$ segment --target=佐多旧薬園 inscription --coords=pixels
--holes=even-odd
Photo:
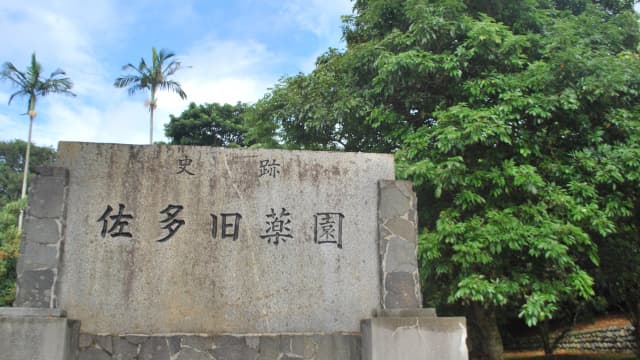
[[[294,239],[292,214],[283,207],[277,211],[272,207],[265,215],[265,227],[259,237],[274,245]],[[314,215],[314,242],[318,244],[334,244],[339,248],[343,247],[342,231],[344,214],[336,212],[319,212]],[[114,214],[114,209],[109,204],[97,221],[102,224],[99,235],[104,238],[108,234],[112,237],[122,237],[131,238],[135,236],[129,231],[129,227],[135,220],[134,214],[125,212],[126,206],[120,203],[118,207],[118,212]],[[239,236],[242,214],[232,213],[209,214],[211,218],[211,236],[215,241],[220,233],[220,239],[230,238],[235,241]],[[185,206],[169,204],[159,212],[163,216],[159,221],[161,229],[165,231],[164,236],[156,241],[165,242],[169,240],[177,233],[179,229],[188,223],[179,216]]]

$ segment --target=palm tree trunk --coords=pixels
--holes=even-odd
[[[30,109],[29,114],[29,128],[28,139],[25,156],[21,194],[21,199],[26,197],[27,187],[28,172],[29,166],[30,153],[30,149],[32,134],[32,128],[34,117],[33,110]],[[22,231],[24,216],[24,209],[21,208],[18,221],[18,231]]]
[[[153,106],[150,106],[150,127],[149,140],[149,144],[152,145],[153,143],[153,115],[154,111]]]
[[[150,109],[150,127],[149,144],[152,145],[153,143],[153,121],[155,106],[155,100],[156,102],[155,95],[155,90],[152,86],[151,90],[150,99],[150,105],[149,103]]]

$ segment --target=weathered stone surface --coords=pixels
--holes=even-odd
[[[314,359],[319,360],[344,360],[359,359],[361,351],[359,338],[351,336],[337,335],[330,335],[328,336],[322,336],[318,337],[318,344],[317,353]]]
[[[89,347],[80,347],[80,353],[97,354],[101,351],[115,359],[168,359],[197,360],[201,359],[230,360],[240,359],[257,360],[273,360],[294,359],[317,360],[360,360],[361,339],[359,335],[351,334],[309,335],[273,335],[251,336],[215,336],[211,337],[197,336],[160,336],[138,337],[96,336],[87,334],[83,344],[91,343]],[[132,344],[130,340],[139,342],[144,339],[140,344]]]
[[[260,360],[276,359],[280,356],[281,352],[281,336],[270,336],[266,337],[260,337],[259,348]]]
[[[33,242],[29,242],[23,247],[25,255],[21,262],[21,271],[29,270],[33,270],[45,268],[50,269],[56,268],[58,263],[57,256],[58,249],[55,245],[38,244]]]
[[[114,357],[119,360],[133,360],[137,357],[138,353],[138,345],[130,343],[128,340],[123,337],[113,337],[113,345]]]
[[[84,348],[88,347],[92,345],[94,341],[93,335],[82,333],[84,334],[80,334],[79,338],[78,345],[80,348]]]
[[[109,353],[113,353],[113,344],[112,337],[110,336],[96,336],[96,341],[99,347],[103,349]]]
[[[29,195],[33,200],[30,200],[27,212],[29,216],[39,218],[59,218],[63,217],[64,201],[66,179],[62,177],[36,177],[34,184],[31,188]]]
[[[148,339],[150,337],[146,336],[130,335],[124,337],[129,343],[137,345],[145,343]]]
[[[416,244],[397,237],[391,237],[387,243],[387,251],[386,253],[384,270],[387,272],[403,272],[412,273],[418,270],[416,256],[417,245]]]
[[[385,225],[393,234],[400,237],[406,241],[416,244],[417,242],[417,230],[414,223],[408,221],[408,220],[399,217],[395,217],[388,220]]]
[[[181,347],[181,337],[179,336],[172,336],[167,338],[167,341],[170,354],[172,356],[176,354],[180,351]]]
[[[66,313],[63,309],[43,308],[21,307],[0,307],[0,317],[43,317],[47,318],[62,317],[66,317]]]
[[[377,315],[377,317],[435,317],[437,316],[435,308],[399,308],[395,309],[384,309],[380,311]]]
[[[32,271],[23,271],[18,276],[18,281],[19,285],[16,297],[15,306],[22,307],[28,307],[45,308],[49,307],[51,293],[51,289],[53,285],[54,278],[54,274],[52,270],[34,270]]]
[[[40,219],[28,216],[25,219],[24,230],[25,238],[32,242],[42,244],[56,244],[60,239],[60,231],[59,224],[57,219]]]
[[[83,331],[94,333],[202,333],[357,332],[360,321],[380,306],[380,279],[377,240],[377,184],[380,179],[394,179],[394,168],[392,155],[292,151],[220,149],[205,147],[167,146],[134,146],[106,144],[60,143],[58,165],[69,169],[66,236],[59,275],[59,305],[82,322]],[[166,211],[175,211],[179,205],[183,207],[172,220]],[[158,242],[169,234],[171,228],[176,232],[169,240]],[[233,238],[236,218],[239,224],[237,239]],[[132,218],[117,218],[120,209]],[[120,233],[130,233],[132,237],[116,236]],[[118,219],[128,223],[113,226]],[[275,232],[280,233],[277,246]]]
[[[396,272],[392,273],[388,273],[386,277],[386,292],[384,300],[385,304],[385,308],[410,308],[414,307],[417,308],[421,305],[416,293],[416,282],[415,275],[411,273],[401,272]]]
[[[362,360],[468,360],[468,355],[466,344],[466,322],[464,318],[408,317],[382,317],[362,321],[362,345],[363,349]]]
[[[112,358],[111,356],[104,351],[100,349],[94,348],[90,348],[92,349],[87,349],[80,352],[78,358],[78,360],[111,360]]]
[[[394,217],[398,217],[406,214],[409,209],[407,205],[408,203],[408,197],[404,194],[396,186],[385,186],[380,189],[380,212],[381,217],[386,219]]]
[[[416,254],[417,248],[416,196],[413,192],[411,183],[406,181],[394,181],[382,180],[379,184],[380,201],[378,213],[379,219],[379,251],[381,259],[382,303],[383,309],[421,307],[421,296],[418,272],[418,266]]]
[[[215,337],[213,342],[215,347],[240,346],[242,346],[246,345],[246,343],[244,337],[236,336],[228,336],[224,335],[222,336],[217,336]]]
[[[213,348],[213,338],[209,337],[195,336],[184,336],[182,339],[182,347],[188,347],[200,350],[209,350]]]
[[[1,316],[0,321],[0,357],[4,360],[68,360],[75,351],[77,344],[74,340],[78,335],[78,328],[74,322],[64,318],[55,317],[11,316]]]
[[[177,355],[176,360],[212,360],[214,359],[212,355],[211,355],[207,352],[195,350],[190,348],[185,348]],[[218,360],[220,359],[216,359],[214,360]]]
[[[213,349],[210,352],[216,360],[256,360],[258,357],[258,352],[254,349],[250,348],[245,345],[240,346],[236,345],[237,346],[227,346]]]
[[[148,341],[144,342],[141,346],[140,353],[138,357],[139,360],[170,360],[169,351],[165,337],[151,337]]]

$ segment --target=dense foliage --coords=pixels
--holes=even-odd
[[[240,102],[235,105],[214,103],[201,105],[190,103],[189,107],[178,116],[170,115],[170,120],[168,124],[165,124],[165,134],[169,139],[171,144],[188,145],[206,145],[222,147],[237,146],[245,145],[245,138],[244,116],[249,105]]]
[[[0,306],[11,306],[15,293],[16,267],[19,252],[20,232],[17,225],[20,211],[26,204],[26,198],[20,200],[22,173],[25,160],[24,156],[27,143],[20,140],[16,140],[8,142],[0,142]],[[31,149],[30,174],[33,174],[33,168],[40,166],[52,166],[57,155],[54,149],[47,147],[32,146]]]
[[[542,0],[507,1],[413,0],[357,0],[354,15],[345,18],[344,35],[348,43],[345,52],[331,50],[319,58],[314,72],[284,79],[259,103],[250,117],[250,138],[268,145],[279,140],[292,147],[373,151],[396,151],[400,176],[412,179],[421,195],[422,233],[419,247],[427,297],[437,303],[448,302],[469,306],[472,322],[482,334],[484,350],[492,359],[501,358],[502,347],[495,314],[509,304],[530,327],[553,318],[562,303],[574,303],[593,295],[594,276],[624,304],[637,308],[638,295],[613,292],[614,283],[637,292],[638,268],[622,268],[620,261],[614,271],[598,271],[600,257],[605,265],[622,254],[633,264],[638,264],[638,193],[640,100],[639,18],[633,11],[634,1]],[[614,276],[622,270],[630,272],[629,278]]]
[[[15,295],[16,267],[19,253],[20,233],[17,228],[17,221],[20,211],[26,205],[26,197],[21,200],[10,202],[0,206],[0,306],[12,306]]]
[[[27,143],[21,140],[16,140],[7,142],[0,142],[0,206],[3,206],[9,202],[14,201],[20,198],[22,175],[25,159],[25,155]],[[32,145],[30,151],[30,173],[32,173],[34,168],[40,166],[52,166],[56,157],[56,152],[53,148],[36,146]]]

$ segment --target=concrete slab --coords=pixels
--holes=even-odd
[[[0,316],[0,347],[3,360],[73,360],[77,346],[77,340],[80,324],[76,321],[72,321],[65,318],[53,316],[47,317],[34,316],[34,312],[22,310],[15,311],[13,315]],[[27,316],[15,316],[22,312]],[[4,314],[8,312],[3,309]]]
[[[362,360],[468,360],[468,354],[466,344],[466,322],[464,318],[452,317],[453,318],[419,317],[381,317],[362,321],[362,343],[363,353]]]

